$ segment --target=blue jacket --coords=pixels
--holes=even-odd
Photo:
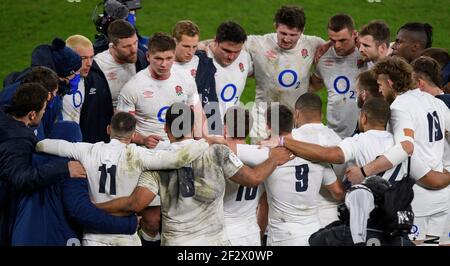
[[[29,128],[21,122],[17,121],[8,115],[0,107],[0,245],[8,244],[10,240],[11,226],[14,220],[18,198],[21,193],[34,191],[62,180],[62,177],[69,175],[67,163],[53,162],[34,167],[32,164],[32,155],[35,151],[36,139],[33,130]]]
[[[42,120],[38,127],[37,131],[38,140],[41,140],[50,135],[55,122],[62,120],[62,99],[58,94],[48,103]],[[4,80],[4,89],[0,95],[0,106],[11,104],[12,97],[23,79],[30,71],[31,67],[30,67],[20,72],[14,72],[8,75]],[[39,45],[34,49],[32,53],[31,66],[45,66],[55,71],[55,66],[53,60],[51,50],[49,45]]]
[[[442,94],[440,95],[436,95],[436,99],[437,98],[441,100],[446,104],[449,109],[450,109],[450,94]]]
[[[36,245],[43,246],[55,246],[78,245],[81,243],[81,235],[83,230],[87,230],[105,234],[131,234],[135,233],[137,226],[137,220],[136,216],[122,217],[118,217],[110,215],[96,207],[90,200],[87,179],[65,178],[59,182],[35,192],[23,194],[19,201],[17,209],[17,214],[12,231],[12,246],[32,246]],[[34,157],[34,163],[39,164],[58,157],[47,155],[39,155]],[[59,158],[59,160],[67,161],[68,160]]]
[[[83,141],[85,142],[94,143],[102,141],[108,143],[110,139],[106,131],[107,126],[109,125],[114,112],[112,102],[112,98],[109,86],[106,77],[94,59],[92,66],[88,75],[85,79],[85,98],[80,115],[80,126],[83,136]],[[136,72],[140,71],[148,66],[148,63],[142,51],[138,50],[138,59],[136,63]]]

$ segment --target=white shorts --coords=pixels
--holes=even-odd
[[[425,240],[427,236],[438,236],[438,237],[442,236],[444,231],[447,226],[447,220],[449,214],[447,210],[428,216],[422,216],[414,218],[414,225],[411,231],[410,238],[412,240]]]
[[[244,236],[238,238],[230,239],[229,240],[232,246],[261,246],[261,237],[259,232],[257,232],[257,233]]]
[[[267,246],[309,246],[309,242],[308,242],[310,235],[306,236],[298,236],[294,238],[290,239],[282,240],[278,241],[274,241],[270,234],[269,233],[267,240]]]
[[[130,235],[99,234],[92,234],[91,233],[83,235],[82,246],[142,246],[141,241],[137,233]]]
[[[316,222],[306,223],[296,222],[292,222],[277,224],[272,227],[270,223],[268,224],[269,229],[268,231],[267,246],[309,246],[309,237],[320,229],[320,225],[317,218]]]

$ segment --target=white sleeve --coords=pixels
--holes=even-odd
[[[246,165],[253,167],[257,165],[262,163],[269,158],[269,149],[267,148],[261,148],[257,145],[238,144],[237,147],[237,155],[240,160]]]
[[[324,176],[322,180],[322,185],[330,185],[335,182],[336,182],[337,178],[337,177],[334,171],[331,167],[325,167],[324,172]]]
[[[414,131],[415,131],[415,126],[414,128],[413,120],[411,116],[411,112],[406,111],[408,110],[403,110],[403,108],[398,108],[398,106],[394,106],[394,108],[391,104],[391,113],[390,124],[391,124],[394,137],[395,143],[399,143],[405,140],[405,134],[404,129],[410,129]]]
[[[338,146],[342,151],[343,152],[345,161],[343,162],[355,161],[356,157],[356,154],[359,149],[358,150],[357,139],[357,135],[353,137],[348,137],[341,141],[338,145]]]
[[[178,150],[152,150],[145,148],[136,146],[137,158],[139,158],[142,166],[142,170],[154,170],[177,169],[187,165],[194,160],[202,155],[209,147],[208,143],[204,140],[199,140],[185,146]]]
[[[252,76],[254,74],[254,70],[253,61],[250,54],[247,55],[248,61],[247,59],[248,69],[248,76]]]
[[[117,109],[118,111],[129,112],[135,112],[136,104],[138,100],[135,92],[137,89],[133,86],[134,82],[132,82],[133,80],[128,81],[121,90],[118,96],[118,100]]]
[[[37,143],[36,147],[36,151],[50,154],[55,155],[62,157],[66,157],[78,160],[82,160],[82,157],[86,155],[93,145],[94,144],[88,143],[72,143],[64,140],[50,139],[45,139]]]
[[[345,199],[345,203],[349,210],[350,216],[350,230],[353,241],[355,244],[358,243],[365,242],[367,234],[367,222],[369,218],[371,211],[375,208],[373,194],[367,190],[363,189],[355,189],[346,195]]]

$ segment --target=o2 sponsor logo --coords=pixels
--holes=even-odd
[[[293,88],[291,87],[298,88],[299,88],[300,83],[298,75],[296,71],[290,69],[286,69],[281,72],[280,73],[278,76],[278,82],[280,85],[282,87],[286,89]]]
[[[157,117],[159,122],[164,123],[166,122],[165,117],[166,113],[169,108],[169,106],[165,106],[161,108],[158,112]]]
[[[220,94],[220,97],[222,101],[226,103],[234,101],[234,103],[237,103],[238,99],[237,95],[236,97],[237,91],[237,86],[231,83],[224,86]]]
[[[334,80],[333,85],[333,86],[335,90],[338,94],[345,94],[350,93],[350,99],[356,99],[356,93],[354,90],[350,90],[350,80],[345,76],[339,76]]]
[[[73,95],[72,93],[72,101],[73,105],[75,108],[79,108],[82,105],[83,101],[83,97],[80,91],[77,90]]]

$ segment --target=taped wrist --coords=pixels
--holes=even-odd
[[[399,143],[395,145],[383,154],[390,163],[394,166],[395,166],[401,163],[407,159],[408,158],[408,154],[405,151],[400,143]]]

